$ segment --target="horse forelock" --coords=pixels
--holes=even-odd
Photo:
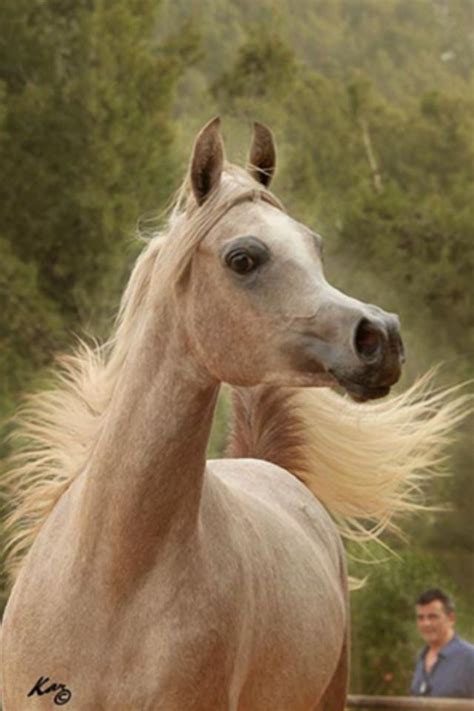
[[[167,228],[159,237],[163,248],[158,267],[171,281],[178,281],[200,243],[206,236],[233,207],[245,201],[261,200],[285,212],[282,204],[269,189],[259,183],[245,170],[233,164],[227,163],[217,189],[212,192],[202,205],[198,205],[192,192],[188,176],[177,192],[175,199],[170,208],[170,216]]]

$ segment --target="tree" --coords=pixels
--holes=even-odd
[[[1,155],[7,192],[2,222],[4,234],[20,259],[37,262],[40,287],[47,296],[60,303],[63,315],[73,319],[88,317],[114,267],[114,257],[119,257],[139,215],[157,206],[168,196],[175,180],[171,112],[174,86],[184,64],[176,41],[172,52],[153,43],[153,30],[156,20],[156,2],[84,2],[60,4],[52,1],[27,3],[6,2],[2,4],[4,36],[0,58],[6,87],[6,114]]]
[[[124,267],[130,258],[132,237],[139,215],[162,206],[177,181],[172,112],[175,85],[187,61],[193,60],[197,37],[186,28],[159,45],[155,39],[158,4],[153,0],[109,2],[105,0],[65,2],[54,0],[6,0],[1,5],[0,75],[1,103],[0,161],[4,198],[0,207],[3,252],[7,254],[3,285],[8,306],[20,300],[25,305],[15,331],[23,344],[2,341],[6,350],[2,362],[10,367],[21,351],[32,372],[70,339],[70,331],[107,322],[116,304]],[[11,328],[12,306],[0,311],[0,333]],[[24,366],[17,366],[23,375],[12,373],[7,387],[11,390],[21,381],[25,387]],[[48,337],[30,336],[51,328]],[[33,332],[26,326],[26,321],[37,322]]]

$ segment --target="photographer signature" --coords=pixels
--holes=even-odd
[[[67,704],[71,698],[72,694],[65,684],[52,683],[48,686],[44,686],[50,681],[49,677],[45,677],[41,676],[27,695],[28,698],[35,695],[42,696],[56,691],[53,701],[58,706]]]

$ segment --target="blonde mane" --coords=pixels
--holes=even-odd
[[[11,512],[5,523],[7,542],[5,549],[6,565],[12,579],[16,577],[22,562],[44,522],[57,502],[85,466],[96,441],[119,374],[127,356],[129,346],[141,325],[140,314],[147,298],[152,273],[158,269],[161,288],[173,290],[185,272],[195,250],[202,239],[227,211],[241,200],[259,196],[283,210],[278,200],[243,169],[228,163],[219,188],[210,195],[203,207],[199,209],[192,195],[188,176],[180,187],[170,208],[168,223],[163,231],[152,236],[137,260],[122,298],[112,335],[104,344],[80,342],[74,353],[57,358],[52,389],[29,395],[13,420],[12,444],[14,453],[9,459],[2,486]]]
[[[380,542],[380,536],[385,529],[402,534],[396,518],[401,514],[428,509],[423,485],[434,476],[444,473],[447,460],[447,447],[453,439],[455,427],[468,415],[471,400],[468,395],[459,395],[460,386],[435,389],[433,369],[403,393],[376,403],[358,403],[327,388],[274,388],[262,386],[234,390],[233,420],[227,455],[234,457],[253,457],[270,461],[289,471],[302,481],[331,513],[342,536],[349,540],[364,544],[373,540]]]

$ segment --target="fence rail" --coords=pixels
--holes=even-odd
[[[375,696],[349,695],[347,701],[347,709],[363,709],[368,711],[372,709],[379,711],[391,711],[397,709],[400,711],[474,711],[474,700],[437,699],[431,698],[398,697],[392,696]]]

